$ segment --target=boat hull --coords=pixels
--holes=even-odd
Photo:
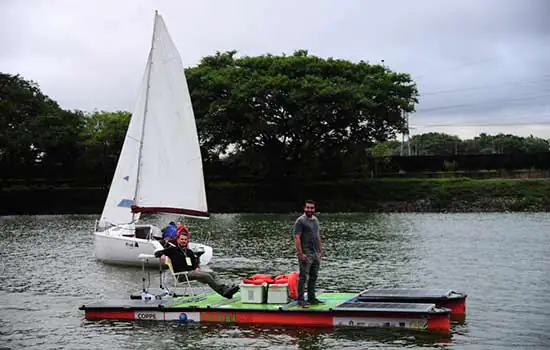
[[[144,261],[138,256],[141,254],[153,255],[155,251],[163,248],[159,241],[154,239],[145,239],[133,237],[128,237],[118,234],[114,234],[108,230],[101,232],[94,232],[94,255],[96,259],[105,263],[109,264],[129,266],[136,266],[157,267],[161,264],[165,265],[159,258],[149,258]],[[204,249],[204,254],[200,258],[201,266],[207,265],[210,261],[213,255],[213,251],[211,247],[203,244],[190,242],[189,247],[193,250],[200,248]]]
[[[417,304],[412,308],[411,304],[363,303],[360,308],[347,306],[346,302],[356,294],[342,293],[323,293],[317,296],[327,304],[312,306],[305,310],[294,303],[280,304],[244,304],[239,299],[239,293],[231,300],[227,300],[212,292],[205,301],[191,302],[181,302],[179,298],[164,300],[123,300],[98,303],[80,307],[85,311],[85,318],[89,320],[109,319],[114,320],[171,321],[189,324],[195,323],[290,326],[325,327],[380,328],[384,327],[450,333],[450,310],[437,308],[431,304]]]

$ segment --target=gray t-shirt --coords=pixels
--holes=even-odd
[[[317,218],[313,214],[312,218],[309,218],[304,214],[298,217],[294,225],[294,235],[301,234],[301,239],[302,251],[307,255],[312,255],[318,253],[319,229],[319,222]]]

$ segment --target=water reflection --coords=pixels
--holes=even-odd
[[[110,321],[85,321],[82,325],[88,332],[100,335],[107,331],[110,336],[126,335],[130,330],[139,341],[135,343],[136,348],[146,348],[157,347],[162,344],[166,348],[214,348],[218,349],[231,348],[282,348],[305,349],[352,348],[360,343],[362,348],[373,346],[382,347],[398,346],[435,347],[440,348],[452,343],[452,336],[432,333],[410,331],[397,329],[363,329],[359,330],[349,329],[286,327],[262,327],[247,325],[183,325],[175,323],[132,322]],[[139,338],[140,333],[152,336],[146,339]]]

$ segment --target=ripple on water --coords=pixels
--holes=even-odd
[[[129,322],[86,321],[77,307],[98,299],[119,298],[141,288],[141,269],[104,265],[93,260],[92,227],[96,216],[36,216],[0,218],[0,301],[0,344],[9,348],[47,349],[62,348],[80,349],[101,348],[123,349],[220,348],[318,349],[335,348],[472,348],[535,347],[550,343],[547,330],[550,319],[550,276],[547,269],[550,264],[550,214],[321,214],[324,255],[318,285],[319,289],[358,291],[373,287],[413,287],[448,288],[469,293],[466,323],[453,325],[451,337],[439,337],[427,334],[373,330],[348,331],[332,330],[219,326],[187,326],[176,324],[153,324]],[[215,248],[215,256],[210,267],[225,279],[234,281],[249,274],[260,272],[286,273],[297,269],[291,232],[295,216],[283,215],[226,215],[213,215],[210,221],[189,221],[195,240],[209,243]],[[158,274],[151,273],[153,286]]]

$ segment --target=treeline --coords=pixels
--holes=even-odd
[[[529,153],[550,152],[550,140],[540,138],[532,136],[525,137],[509,134],[505,134],[489,135],[483,132],[478,136],[471,139],[461,139],[457,136],[443,133],[432,132],[414,135],[408,141],[400,142],[396,140],[390,140],[377,144],[371,149],[371,153],[375,156],[400,156],[404,155],[421,156],[443,156],[466,155],[495,155],[523,153]],[[483,159],[490,159],[486,157]]]
[[[408,74],[394,72],[384,66],[311,56],[303,49],[290,56],[268,55],[236,58],[234,51],[221,53],[203,58],[197,66],[186,70],[187,78],[197,122],[204,163],[217,163],[221,154],[253,172],[277,176],[285,173],[287,169],[299,169],[300,173],[315,173],[327,163],[339,158],[358,159],[365,155],[365,150],[374,143],[392,138],[405,128],[403,112],[413,112],[417,94],[416,86]],[[129,118],[129,112],[92,113],[62,110],[54,100],[42,93],[38,85],[19,76],[0,74],[0,162],[14,168],[38,164],[48,167],[112,169],[120,151]]]
[[[308,178],[313,181],[341,181],[380,178],[458,177],[483,178],[550,178],[550,152],[540,152],[540,153],[488,155],[421,156],[396,156],[380,158],[365,156],[359,167],[339,168],[331,166]],[[62,165],[47,165],[41,164],[13,166],[0,163],[0,184],[7,187],[22,185],[28,187],[102,187],[107,188],[110,184],[116,165],[114,161],[101,167],[92,167],[84,166],[69,168]],[[304,175],[295,172],[287,171],[286,176],[276,178],[269,174],[251,171],[238,163],[229,161],[209,162],[204,163],[205,179],[207,183],[231,183],[292,185],[297,182],[303,183]]]
[[[461,140],[451,135],[432,133],[413,136],[410,144],[402,145],[415,157],[400,157],[402,146],[395,139],[398,134],[407,131],[404,114],[414,112],[417,96],[416,85],[408,74],[394,72],[384,66],[311,56],[307,51],[300,50],[289,56],[268,55],[236,58],[234,51],[217,54],[203,58],[197,66],[186,70],[198,128],[207,179],[232,181],[245,178],[271,180],[338,178],[348,176],[374,176],[389,172],[468,168],[533,168],[548,169],[549,141],[532,137],[525,138],[512,135],[481,135],[471,140]],[[44,94],[37,84],[18,75],[0,73],[0,179],[30,179],[50,181],[79,181],[84,184],[109,184],[123,143],[130,116],[128,111],[102,112],[69,111],[61,108],[56,101]]]

